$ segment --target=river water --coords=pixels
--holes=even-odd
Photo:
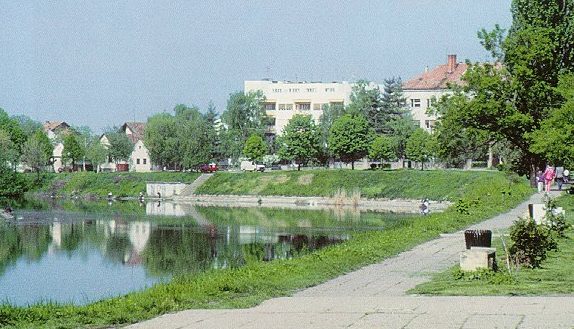
[[[231,267],[238,267],[248,263],[296,257],[328,245],[342,242],[351,238],[355,232],[384,229],[402,222],[408,215],[369,212],[363,213],[346,210],[292,210],[265,208],[234,208],[196,207],[189,204],[157,203],[139,204],[135,202],[115,203],[85,203],[68,201],[63,203],[44,204],[36,203],[33,207],[15,210],[17,222],[0,224],[0,300],[7,304],[22,306],[43,302],[72,303],[79,305],[143,289],[159,282],[167,281],[177,275]]]

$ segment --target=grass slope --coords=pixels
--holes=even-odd
[[[516,205],[533,192],[526,181],[510,181],[501,173],[484,173],[483,179],[476,179],[474,184],[467,184],[464,189],[463,201],[466,205],[462,214],[454,206],[444,212],[401,220],[401,223],[385,230],[358,233],[349,241],[317,251],[299,258],[265,263],[255,262],[242,267],[181,276],[168,283],[160,284],[146,290],[80,307],[65,305],[35,305],[23,308],[6,305],[0,307],[0,326],[15,328],[37,327],[54,328],[102,327],[142,321],[169,312],[193,308],[233,308],[253,306],[269,298],[288,295],[297,290],[315,285],[368,264],[374,263],[436,237],[441,233],[452,232],[493,216]],[[456,180],[452,179],[451,190],[457,190]],[[444,179],[448,179],[449,172],[443,174]],[[457,178],[459,173],[451,172]]]
[[[360,191],[362,197],[373,198],[406,198],[413,199],[428,198],[432,200],[456,200],[473,185],[498,177],[502,173],[489,171],[454,171],[434,170],[430,171],[410,170],[376,171],[326,170],[313,170],[311,171],[288,171],[264,173],[231,173],[221,172],[217,173],[198,189],[196,193],[203,194],[260,195],[311,196],[324,196],[329,197],[335,195],[339,189],[343,189],[348,193]]]
[[[496,239],[493,244],[497,249],[497,262],[501,268],[498,273],[482,273],[475,276],[462,278],[457,274],[460,267],[456,266],[435,276],[432,281],[417,286],[410,293],[438,295],[546,295],[569,294],[574,293],[574,230],[572,226],[566,231],[567,237],[558,241],[559,246],[558,251],[552,251],[548,253],[548,258],[542,263],[542,267],[537,269],[521,269],[510,276],[505,268],[505,253],[500,239]],[[570,225],[574,224],[574,196],[566,195],[558,199],[558,204],[566,209],[567,221]],[[507,237],[505,243],[510,243]]]
[[[74,191],[81,195],[106,196],[110,191],[115,196],[136,196],[141,192],[145,192],[146,188],[146,182],[176,182],[191,183],[201,174],[197,173],[165,172],[135,173],[131,172],[109,173],[78,172],[74,173],[69,173],[53,174],[47,177],[46,182],[41,189],[42,192],[70,195]]]

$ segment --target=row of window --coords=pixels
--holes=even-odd
[[[140,162],[140,158],[137,158],[136,160],[136,164],[138,165],[142,164]],[[144,165],[147,164],[147,158],[143,158],[142,161],[143,159],[143,163]]]
[[[281,93],[285,91],[286,92],[292,93],[296,93],[300,92],[301,89],[299,88],[288,88],[284,89],[280,88],[274,88],[271,90],[275,93]],[[317,88],[304,88],[303,90],[306,92],[310,93],[314,93],[317,92]],[[324,91],[327,92],[335,92],[335,88],[333,87],[327,87],[329,88],[324,88]]]
[[[411,108],[416,108],[421,107],[421,99],[411,99]],[[433,104],[433,100],[431,99],[426,99],[426,104],[427,108],[429,107]]]
[[[276,108],[276,103],[265,103],[264,106],[265,111],[275,111],[276,109],[280,110],[294,110],[292,109],[303,111],[307,111],[311,110],[311,103],[295,103],[295,107],[291,104],[278,104]],[[313,103],[313,110],[318,111],[322,111],[328,106],[343,106],[343,102],[333,102],[329,103]]]

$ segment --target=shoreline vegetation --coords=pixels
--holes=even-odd
[[[471,274],[461,273],[459,265],[455,266],[435,275],[431,281],[421,284],[408,292],[412,294],[472,296],[505,295],[510,296],[521,295],[561,295],[574,293],[574,198],[569,195],[564,195],[556,199],[556,204],[566,210],[566,222],[569,226],[565,231],[565,237],[557,238],[557,250],[548,251],[548,258],[543,261],[540,268],[513,268],[509,270],[506,266],[506,253],[501,238],[505,238],[505,243],[509,243],[509,237],[505,236],[493,238],[493,245],[497,251],[496,256],[499,266],[498,271],[484,271]]]
[[[402,219],[390,229],[357,233],[349,241],[322,249],[299,258],[264,263],[260,262],[249,263],[245,266],[176,277],[170,282],[156,285],[148,289],[84,306],[62,305],[48,303],[26,307],[0,306],[0,326],[17,328],[26,327],[66,328],[89,327],[102,327],[139,322],[166,313],[195,308],[237,308],[250,307],[270,298],[289,295],[296,291],[312,286],[369,264],[375,263],[446,233],[454,232],[514,207],[534,192],[526,180],[517,176],[499,172],[423,171],[406,171],[352,172],[337,171],[313,172],[314,178],[305,188],[297,187],[299,191],[328,193],[339,179],[348,180],[343,187],[358,187],[365,195],[376,196],[415,198],[427,197],[440,200],[450,200],[455,204],[443,212]],[[227,179],[251,184],[259,178],[280,176],[287,173],[272,173],[263,175],[249,174],[217,174],[207,187],[220,185],[219,179]],[[298,183],[305,173],[292,172]],[[298,185],[283,183],[291,189]],[[393,183],[392,187],[385,187],[388,183]],[[226,188],[235,188],[229,183]]]

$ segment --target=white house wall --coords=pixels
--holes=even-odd
[[[143,141],[138,140],[135,145],[130,157],[130,171],[141,172],[149,172],[152,170],[152,166],[150,157],[148,149],[144,145]]]

